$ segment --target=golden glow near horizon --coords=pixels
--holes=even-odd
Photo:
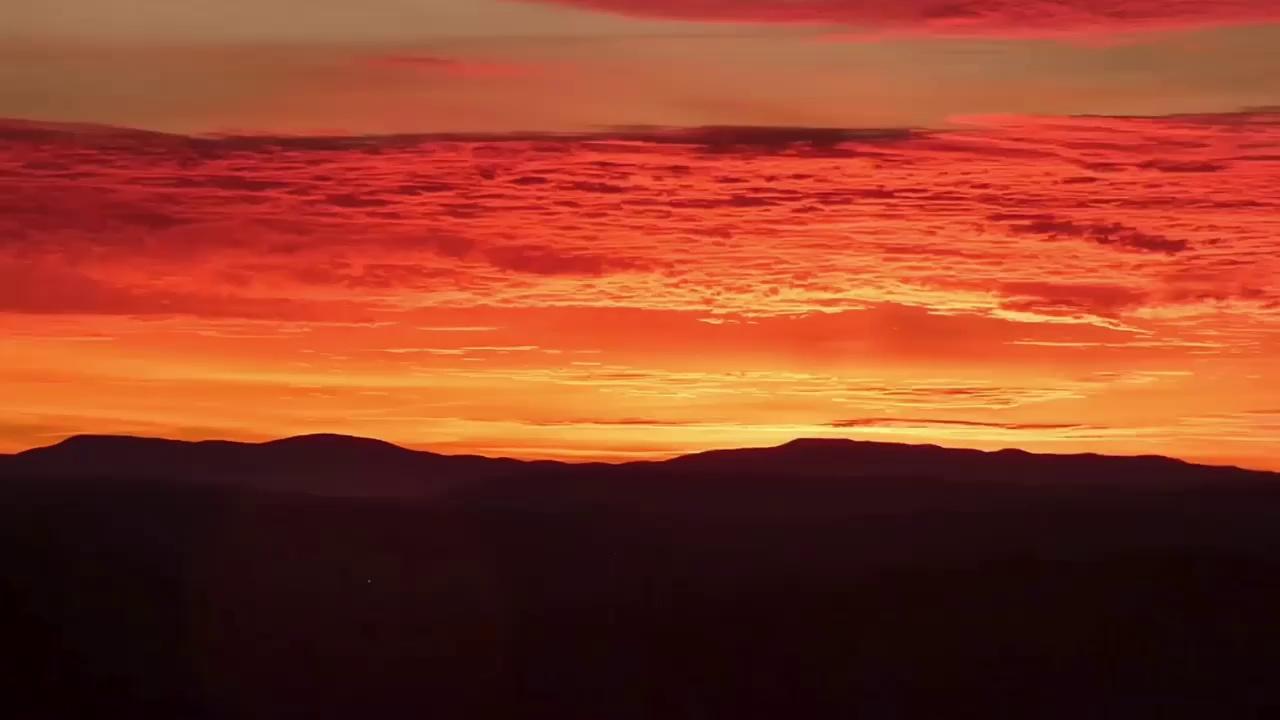
[[[316,431],[359,434],[442,451],[576,459],[656,458],[712,447],[774,444],[805,435],[1058,452],[1155,453],[1280,470],[1280,259],[1280,112],[1279,33],[1264,2],[1162,3],[1155,23],[1131,22],[1147,0],[1060,4],[1066,37],[1016,31],[1014,19],[988,13],[956,25],[925,22],[932,0],[913,0],[892,17],[867,16],[855,2],[758,3],[749,18],[733,3],[706,2],[698,18],[666,2],[449,2],[317,3],[304,23],[285,22],[303,6],[286,0],[188,8],[139,2],[136,22],[112,22],[110,3],[65,0],[0,12],[11,41],[0,48],[0,114],[28,119],[0,124],[0,453],[87,431],[255,440]],[[241,129],[254,137],[198,137],[47,124],[58,120],[194,133]],[[369,132],[472,132],[472,136],[362,136]],[[871,128],[840,133],[803,127]]]

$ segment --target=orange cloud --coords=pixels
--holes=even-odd
[[[782,441],[798,435],[872,435],[988,446],[1162,452],[1275,466],[1276,425],[1257,408],[1279,407],[1280,306],[1274,241],[1280,232],[1280,114],[1260,112],[1145,118],[984,118],[939,131],[777,128],[629,129],[578,135],[410,135],[371,137],[186,137],[100,128],[9,123],[0,132],[0,364],[8,420],[0,441],[12,450],[67,431],[215,434],[245,438],[323,430],[372,435],[440,449],[601,458],[649,457],[716,446]]]

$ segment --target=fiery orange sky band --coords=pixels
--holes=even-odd
[[[0,452],[21,450],[84,431],[253,440],[310,432],[349,432],[439,451],[578,459],[648,459],[713,447],[774,444],[805,435],[1058,452],[1150,453],[1280,470],[1280,33],[1270,1],[1042,0],[1034,24],[1010,2],[707,2],[696,5],[630,0],[459,3],[376,0],[343,15],[343,3],[317,2],[314,21],[284,24],[289,1],[228,2],[204,17],[143,1],[133,22],[111,22],[107,2],[59,0],[42,9],[0,10],[8,35],[1,66],[0,186]]]

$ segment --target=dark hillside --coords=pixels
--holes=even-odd
[[[257,445],[86,438],[0,462],[0,612],[6,644],[3,700],[17,717],[344,718],[390,716],[557,718],[859,717],[1092,718],[1266,717],[1280,708],[1280,477],[1153,458],[1058,457],[871,444],[797,443],[772,449],[717,452],[651,464],[577,466],[436,456],[369,441],[322,436]]]

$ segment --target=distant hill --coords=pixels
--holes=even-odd
[[[462,479],[484,478],[509,471],[522,463],[512,460],[446,455],[411,450],[378,440],[319,433],[260,443],[217,441],[192,442],[142,437],[99,435],[76,435],[52,446],[33,449],[13,455],[0,464],[0,474],[50,478],[109,478],[223,485],[275,491],[351,497],[376,496],[415,498],[432,497]]]
[[[907,478],[1024,485],[1069,484],[1075,486],[1114,484],[1129,488],[1147,484],[1166,486],[1205,483],[1249,483],[1280,479],[1280,475],[1230,467],[1204,466],[1159,456],[1117,457],[1092,454],[1052,455],[1013,450],[990,452],[919,445],[832,439],[798,439],[776,447],[715,450],[654,462],[572,464],[415,451],[380,440],[330,434],[315,434],[257,443],[212,440],[194,442],[130,436],[84,435],[70,437],[57,444],[0,457],[0,474],[67,478],[96,476],[221,484],[259,489],[342,496],[431,497],[470,481],[533,475],[571,477],[629,478],[645,474],[755,477],[772,476],[791,481],[824,478]]]
[[[1280,475],[1146,457],[1060,456],[834,440],[798,440],[778,447],[711,451],[660,462],[572,464],[440,455],[362,438],[315,435],[254,444],[86,435],[0,459],[0,716],[21,718],[174,717],[205,719],[419,717],[572,720],[674,718],[1117,718],[1262,718],[1280,715]]]

